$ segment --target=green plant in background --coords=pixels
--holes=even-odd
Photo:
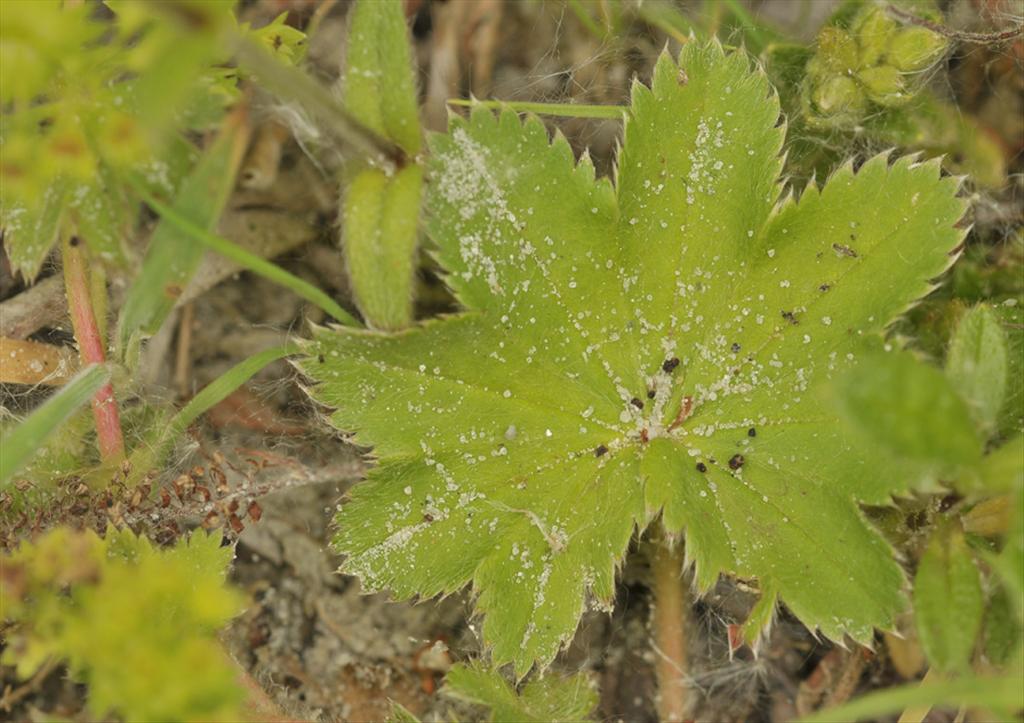
[[[819,33],[817,53],[808,61],[804,83],[804,103],[807,114],[817,122],[839,125],[860,122],[866,114],[869,102],[880,106],[898,106],[912,99],[914,86],[920,85],[923,72],[933,65],[947,49],[948,43],[945,38],[924,27],[900,27],[882,6],[866,3],[846,28],[838,24],[828,25]]]
[[[445,594],[473,581],[493,662],[513,662],[518,675],[548,665],[575,630],[588,592],[610,605],[615,571],[636,524],[643,528],[659,515],[669,536],[683,535],[702,590],[725,571],[758,580],[809,625],[834,638],[870,639],[874,627],[888,627],[901,605],[902,576],[886,543],[861,520],[852,499],[880,504],[912,482],[900,465],[874,459],[843,433],[818,388],[860,356],[865,338],[880,331],[944,269],[962,234],[952,227],[965,210],[952,179],[940,179],[936,165],[875,157],[855,174],[847,165],[822,190],[812,187],[777,207],[782,131],[774,126],[779,110],[763,75],[750,70],[745,56],[696,42],[685,47],[678,65],[663,55],[650,90],[636,85],[615,185],[597,180],[585,158],[577,167],[565,142],[550,144],[540,123],[478,111],[433,144],[429,229],[452,286],[468,313],[392,337],[349,330],[319,331],[301,368],[318,382],[311,393],[334,411],[332,422],[374,448],[381,461],[340,512],[336,546],[368,589],[390,588],[400,596]]]
[[[739,2],[714,3],[694,22],[666,3],[569,7],[596,37],[613,41],[633,15],[686,43],[678,62],[661,56],[650,88],[636,83],[630,107],[512,104],[521,111],[626,119],[614,186],[535,120],[476,108],[423,148],[408,33],[400,1],[353,3],[340,99],[299,70],[305,38],[280,17],[263,28],[238,27],[227,3],[110,1],[107,8],[9,2],[3,11],[2,220],[14,267],[32,279],[58,239],[85,371],[3,437],[0,490],[29,477],[45,492],[71,476],[103,488],[117,467],[133,489],[197,417],[268,363],[299,351],[280,346],[242,361],[177,412],[142,404],[140,434],[121,441],[115,393],[126,392],[141,342],[162,326],[207,249],[290,289],[352,328],[357,322],[324,292],[215,234],[251,132],[242,78],[315,116],[344,152],[340,217],[344,255],[355,303],[369,329],[319,327],[301,349],[314,398],[333,408],[332,423],[374,449],[380,461],[340,511],[335,545],[367,589],[389,588],[401,597],[443,595],[473,583],[489,656],[451,669],[446,688],[453,696],[490,707],[496,720],[581,720],[596,706],[588,678],[544,675],[571,637],[590,595],[610,608],[617,569],[637,528],[670,584],[692,563],[701,592],[726,573],[756,582],[761,595],[741,633],[754,646],[782,602],[813,630],[866,643],[912,602],[920,639],[940,685],[888,690],[853,705],[851,716],[924,703],[984,704],[1001,714],[1019,708],[1024,551],[1021,515],[1024,399],[1018,244],[957,266],[949,286],[895,325],[892,320],[931,289],[961,241],[959,179],[939,176],[938,162],[874,155],[855,172],[850,162],[794,198],[782,193],[780,106],[790,121],[790,166],[797,177],[832,168],[860,140],[938,150],[972,138],[970,124],[921,86],[925,74],[948,50],[943,36],[897,22],[881,4],[848,2],[822,30],[814,49],[784,43],[782,34],[757,23]],[[202,533],[163,551],[129,532],[108,530],[104,538],[58,529],[2,559],[5,656],[27,674],[61,659],[90,687],[90,713],[138,719],[232,718],[242,695],[213,634],[241,605],[222,582],[230,551]],[[894,494],[942,495],[951,486],[959,497],[948,507],[933,506],[909,601],[890,541],[867,522],[858,504],[889,506]],[[412,326],[421,195],[434,252],[465,313]],[[107,267],[132,280],[114,332],[115,362],[105,362]],[[139,230],[140,200],[160,216],[140,263],[124,240]],[[709,38],[727,31],[764,59],[768,77]],[[966,166],[1002,180],[980,140],[965,151]],[[888,339],[946,359],[944,372],[902,350],[879,351]],[[79,410],[92,398],[95,422]],[[942,323],[915,324],[927,312]],[[497,669],[511,662],[513,683]]]
[[[889,5],[869,0],[853,0],[843,3],[821,30],[813,47],[778,39],[765,45],[760,55],[781,97],[784,110],[793,128],[793,141],[790,145],[790,167],[805,177],[827,172],[854,146],[865,143],[877,147],[893,145],[924,150],[933,155],[949,154],[951,168],[970,173],[974,183],[997,188],[1005,179],[1005,162],[997,145],[980,132],[974,121],[924,86],[927,79],[950,50],[949,40],[928,28],[897,22]],[[911,8],[930,21],[942,19],[932,2],[912,4]]]
[[[937,508],[913,581],[913,608],[918,636],[936,679],[917,688],[887,690],[829,714],[837,716],[874,715],[907,707],[947,703],[982,706],[1001,719],[1010,720],[1022,704],[1019,682],[1024,672],[1024,448],[1024,431],[1019,420],[1001,429],[999,424],[1008,403],[1021,407],[1007,396],[1011,353],[998,316],[987,306],[976,306],[961,318],[949,346],[944,373],[904,352],[873,355],[842,381],[837,390],[840,409],[855,431],[871,441],[878,453],[899,458],[933,475],[960,495],[947,509]]]
[[[103,539],[90,532],[78,533],[61,527],[0,558],[0,620],[18,625],[6,633],[2,662],[16,666],[21,677],[30,678],[40,667],[66,661],[73,678],[89,685],[88,709],[97,720],[115,714],[127,720],[148,721],[181,720],[240,720],[244,693],[238,681],[239,672],[217,642],[216,631],[241,610],[241,597],[223,584],[233,551],[220,545],[220,536],[198,532],[169,549],[157,550],[145,539],[125,530],[108,529]]]

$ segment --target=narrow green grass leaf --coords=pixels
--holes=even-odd
[[[267,365],[279,359],[294,355],[301,351],[297,346],[289,344],[268,349],[253,355],[234,366],[205,387],[199,392],[163,426],[157,429],[147,444],[141,445],[133,452],[130,459],[131,475],[128,480],[129,484],[137,484],[147,472],[160,464],[172,445],[200,416],[234,392]]]
[[[668,0],[649,0],[638,5],[636,11],[640,18],[647,23],[661,30],[681,44],[691,41],[691,32],[695,38],[699,31],[680,9],[673,3]]]
[[[299,353],[299,348],[294,345],[285,345],[268,349],[253,355],[234,366],[205,387],[190,400],[168,423],[165,436],[173,438],[183,433],[200,416],[214,406],[222,401],[263,368],[274,361]]]
[[[1009,720],[1014,713],[1024,707],[1024,687],[1019,683],[1024,672],[1018,668],[1000,676],[969,676],[948,680],[939,680],[929,683],[890,688],[861,697],[841,706],[825,709],[800,719],[798,723],[827,723],[864,721],[877,719],[910,707],[926,706],[974,707],[1005,714],[997,720]]]
[[[596,705],[599,697],[585,674],[579,674],[564,678],[552,675],[529,681],[518,693],[497,671],[487,669],[481,663],[456,664],[446,675],[444,692],[453,697],[490,708],[492,721],[521,721],[525,723],[557,723],[590,720],[589,715]]]
[[[630,108],[626,106],[610,105],[596,105],[569,103],[551,103],[516,101],[461,99],[449,99],[447,103],[456,107],[479,108],[494,110],[509,110],[519,113],[530,113],[560,117],[585,118],[594,118],[622,120]]]
[[[128,293],[119,319],[118,342],[123,354],[129,347],[129,343],[135,334],[151,335],[156,332],[172,309],[198,265],[205,250],[203,243],[192,234],[185,233],[180,226],[164,218],[154,230],[142,267]],[[214,228],[226,204],[235,182],[235,177],[248,140],[247,124],[243,116],[236,114],[227,119],[218,137],[202,156],[188,177],[182,182],[174,201],[175,214],[206,231]]]
[[[6,488],[12,476],[21,468],[55,431],[79,409],[89,401],[95,393],[110,377],[110,369],[103,365],[92,365],[82,370],[27,418],[6,434],[0,443],[0,487]]]
[[[357,321],[327,294],[312,284],[294,275],[277,265],[239,246],[196,225],[151,194],[140,181],[131,178],[130,183],[144,201],[166,221],[180,233],[207,248],[237,263],[244,268],[286,288],[320,308],[340,323],[358,326]]]
[[[973,418],[980,428],[989,433],[996,428],[1001,410],[1006,398],[1008,375],[1008,351],[1006,338],[995,314],[987,306],[977,306],[966,314],[959,323],[951,341],[946,360],[946,372],[957,392],[967,401]]]
[[[677,63],[662,55],[649,88],[635,84],[614,186],[558,137],[552,142],[540,121],[478,109],[433,139],[426,212],[439,263],[466,313],[431,321],[396,335],[344,329],[318,331],[299,366],[316,381],[311,395],[334,410],[331,422],[373,450],[378,463],[340,511],[334,544],[367,590],[389,589],[401,597],[444,595],[472,582],[494,664],[514,663],[517,675],[548,664],[571,638],[589,598],[611,605],[615,574],[636,526],[643,528],[660,513],[669,534],[683,534],[699,587],[706,589],[723,573],[755,578],[811,628],[867,642],[904,607],[902,572],[885,540],[864,521],[856,502],[884,503],[908,484],[903,468],[848,434],[824,392],[860,358],[864,336],[877,336],[945,270],[963,234],[954,227],[964,210],[953,179],[941,179],[937,165],[876,156],[855,172],[848,166],[795,201],[779,202],[782,138],[778,100],[744,54],[726,54],[719,44],[688,43]]]

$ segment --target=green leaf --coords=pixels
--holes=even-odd
[[[454,697],[491,708],[491,721],[515,721],[543,723],[554,723],[589,720],[589,713],[597,706],[597,694],[586,675],[578,674],[563,679],[556,676],[549,676],[531,680],[517,693],[497,671],[488,670],[479,663],[457,664],[447,673],[445,692]]]
[[[389,723],[421,723],[420,719],[418,718],[410,711],[398,702],[390,700],[391,707],[387,721]]]
[[[994,310],[999,318],[1007,341],[1008,361],[1008,378],[1006,395],[999,421],[999,432],[1003,434],[1024,433],[1024,309],[1021,305],[1024,300],[1014,299],[1014,306],[1002,304]]]
[[[979,466],[978,473],[980,480],[986,489],[993,491],[1006,491],[1024,488],[1024,434],[1017,434],[986,455]]]
[[[124,244],[134,220],[136,209],[130,205],[109,168],[101,165],[97,170],[97,177],[93,182],[78,184],[69,194],[69,207],[75,220],[76,233],[84,238],[90,250],[107,263],[123,264],[126,259]]]
[[[473,583],[495,664],[514,662],[517,673],[548,664],[573,633],[588,598],[611,605],[615,572],[633,532],[661,513],[670,534],[685,530],[687,553],[705,590],[724,572],[756,578],[805,622],[830,636],[870,640],[873,626],[888,627],[902,604],[903,576],[884,540],[865,522],[854,500],[881,504],[906,484],[892,464],[857,446],[820,390],[857,360],[862,336],[878,333],[941,274],[962,234],[953,227],[963,211],[955,180],[940,178],[937,165],[874,157],[856,173],[846,165],[821,190],[810,186],[798,201],[778,199],[783,129],[776,125],[780,110],[763,74],[751,71],[746,56],[696,42],[684,47],[678,67],[666,54],[656,64],[652,89],[635,85],[615,185],[596,176],[586,156],[577,164],[564,138],[551,142],[539,121],[479,111],[433,140],[427,224],[449,284],[467,311],[394,335],[352,330],[319,330],[299,366],[316,381],[311,395],[333,409],[332,423],[375,451],[379,463],[341,509],[335,545],[368,591],[389,588],[401,597],[438,595]]]
[[[953,388],[950,381],[937,369],[917,360],[908,352],[872,355],[843,379],[838,386],[838,402],[844,416],[867,440],[893,454],[942,468],[952,468],[974,464],[981,459],[982,447],[966,404]]]
[[[344,89],[344,102],[354,117],[371,130],[395,142],[410,156],[416,156],[422,144],[417,101],[409,43],[402,2],[398,0],[357,0],[351,12]]]
[[[970,669],[970,662],[984,611],[984,599],[981,586],[981,577],[961,529],[953,524],[936,528],[918,566],[914,581],[913,602],[918,635],[926,655],[932,666],[943,672],[967,673]]]
[[[391,174],[376,168],[364,168],[347,184],[343,206],[344,254],[355,300],[368,325],[378,329],[395,330],[409,326],[413,316],[413,294],[412,283],[416,259],[416,246],[423,174],[422,166],[411,164]]]
[[[834,723],[838,721],[874,720],[891,713],[898,712],[913,706],[934,706],[969,707],[990,710],[1003,711],[1004,715],[991,719],[996,720],[1007,719],[1024,706],[1024,693],[1020,685],[1020,677],[1023,672],[1019,667],[1001,676],[966,676],[951,680],[939,680],[929,683],[888,688],[862,697],[840,706],[822,710],[800,719],[799,723]]]
[[[0,224],[4,230],[3,240],[13,271],[18,272],[28,281],[34,280],[41,268],[44,261],[56,242],[59,233],[69,184],[58,178],[47,187],[34,205],[16,201],[5,203],[0,211]]]
[[[110,369],[100,365],[91,365],[80,372],[26,419],[4,435],[0,443],[3,452],[0,456],[0,488],[5,488],[13,475],[30,460],[35,452],[44,447],[46,440],[81,407],[86,404],[110,377]]]
[[[560,117],[583,118],[595,118],[621,120],[628,109],[624,106],[614,105],[595,105],[572,103],[554,103],[515,101],[464,99],[448,99],[448,105],[471,108],[484,108],[496,110],[508,109],[520,113],[533,113]]]
[[[423,171],[414,161],[393,170],[370,166],[357,169],[346,182],[342,215],[345,260],[355,300],[369,327],[397,331],[412,322],[413,290]],[[376,133],[396,143],[411,159],[420,151],[422,143],[415,86],[403,6],[399,0],[358,0],[351,11],[344,100],[354,118]]]
[[[766,634],[774,618],[777,605],[777,591],[769,587],[764,587],[760,592],[760,596],[746,619],[741,626],[742,641],[752,648],[756,646],[760,638]]]
[[[951,341],[946,360],[946,372],[958,392],[969,404],[972,417],[982,429],[989,433],[995,429],[1006,395],[1008,375],[1008,353],[1006,339],[999,322],[992,310],[985,306],[977,306],[963,316]]]
[[[132,337],[139,333],[150,335],[156,332],[173,307],[200,262],[204,249],[202,244],[168,220],[161,220],[154,231],[141,269],[128,293],[119,321],[118,336],[120,348],[126,350]],[[175,210],[207,232],[215,226],[234,186],[235,177],[248,140],[248,125],[242,115],[236,114],[226,120],[221,132],[198,162],[189,177],[183,181],[173,204]]]

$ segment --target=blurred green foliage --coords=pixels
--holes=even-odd
[[[244,693],[237,680],[238,672],[216,640],[216,631],[241,610],[241,595],[225,586],[224,575],[233,554],[232,548],[220,546],[220,536],[198,532],[169,549],[155,548],[148,540],[129,531],[109,528],[104,537],[59,527],[0,559],[0,618],[13,627],[5,632],[6,644],[0,661],[15,666],[20,677],[29,677],[48,660],[66,661],[73,678],[89,685],[87,704],[92,717],[103,718],[114,714],[132,721],[202,720],[238,720]]]
[[[283,16],[257,31],[236,27],[232,3],[190,0],[162,3],[110,0],[103,5],[62,3],[58,0],[8,0],[0,17],[0,101],[5,107],[0,119],[0,137],[5,153],[0,170],[0,219],[5,229],[5,243],[13,267],[28,279],[34,278],[61,230],[83,236],[96,257],[120,265],[129,258],[125,240],[136,222],[138,207],[119,176],[129,170],[140,174],[155,191],[172,194],[195,157],[195,150],[182,136],[181,131],[203,131],[216,126],[227,107],[239,98],[238,72],[227,65],[237,33],[246,32],[286,61],[302,57],[302,34],[283,25]]]

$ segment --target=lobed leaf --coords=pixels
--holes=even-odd
[[[863,518],[855,501],[881,503],[908,484],[899,465],[866,452],[846,432],[822,390],[856,361],[866,337],[880,332],[945,270],[962,235],[953,226],[963,212],[955,180],[939,178],[938,165],[877,156],[859,168],[842,167],[821,190],[810,186],[798,201],[778,199],[783,137],[778,104],[763,74],[716,44],[689,43],[675,64],[666,54],[657,62],[651,88],[635,85],[615,185],[596,176],[586,155],[577,164],[565,139],[550,141],[540,121],[478,110],[432,141],[427,224],[449,284],[467,311],[393,335],[346,329],[318,329],[300,366],[315,382],[310,394],[333,410],[331,422],[374,450],[379,462],[342,508],[334,544],[369,591],[388,588],[401,597],[443,595],[472,582],[495,664],[514,662],[517,673],[548,664],[571,636],[586,604],[611,605],[615,570],[636,527],[660,515],[669,533],[682,533],[701,588],[708,588],[722,572],[757,578],[806,623],[837,639],[845,633],[865,642],[901,608],[903,576],[888,546]]]

